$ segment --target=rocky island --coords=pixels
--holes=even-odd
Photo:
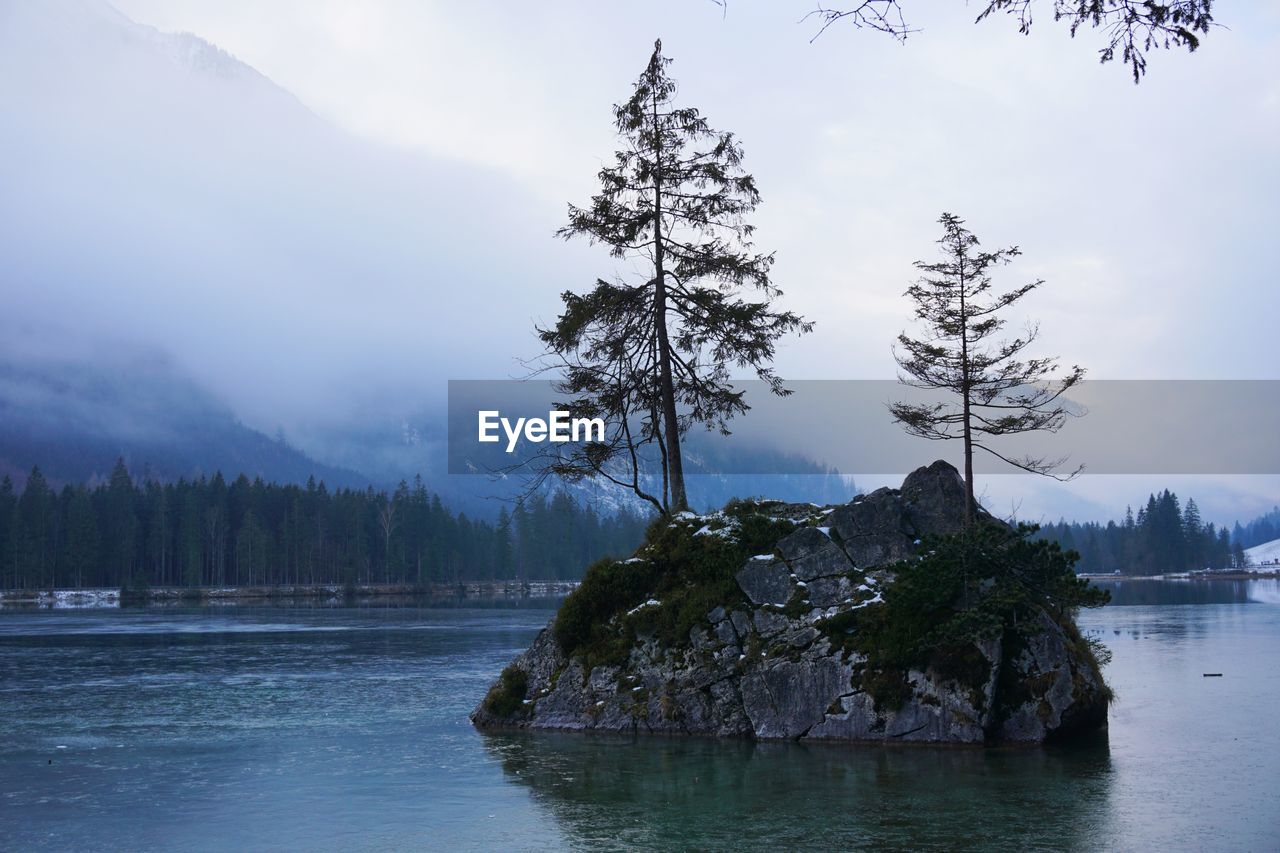
[[[765,739],[956,744],[1037,743],[1105,725],[1110,693],[1099,671],[1106,649],[1082,637],[1073,620],[1074,609],[1106,600],[1072,573],[1070,555],[984,513],[966,529],[963,482],[954,467],[940,461],[909,474],[899,489],[883,488],[836,507],[744,500],[707,515],[682,513],[653,525],[646,541],[630,559],[596,562],[547,628],[503,673],[470,717],[477,727],[686,734]]]

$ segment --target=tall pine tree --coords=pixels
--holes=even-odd
[[[688,508],[680,439],[694,423],[727,432],[727,421],[750,408],[730,380],[731,368],[749,370],[778,394],[788,393],[770,366],[777,340],[787,333],[808,331],[812,325],[791,312],[773,310],[770,300],[780,295],[769,277],[774,255],[756,252],[751,241],[753,227],[745,220],[761,200],[753,177],[742,170],[742,150],[732,134],[713,130],[697,109],[676,105],[676,87],[658,42],[628,101],[614,107],[614,123],[622,144],[612,163],[599,171],[600,190],[587,207],[569,207],[569,222],[558,234],[565,238],[584,236],[642,271],[637,280],[599,280],[588,294],[562,293],[565,309],[553,327],[539,330],[554,369],[564,371],[558,390],[574,398],[563,406],[578,416],[603,418],[610,427],[606,438],[556,456],[545,469],[564,478],[602,477],[629,488],[664,513]],[[644,452],[658,455],[663,475],[660,495],[641,483]],[[747,300],[738,295],[745,289],[756,292],[758,301]]]

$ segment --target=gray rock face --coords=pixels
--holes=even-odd
[[[785,605],[790,599],[793,589],[790,577],[791,571],[785,563],[774,560],[751,559],[737,575],[737,581],[752,602],[758,605],[768,604]]]
[[[754,612],[753,623],[756,631],[761,638],[771,638],[778,635],[789,627],[793,623],[786,616],[778,612],[762,608]]]
[[[912,553],[914,541],[917,537],[915,524],[901,500],[898,492],[884,487],[833,511],[829,518],[833,540],[838,541],[853,564],[862,570],[904,559]]]
[[[851,672],[847,665],[832,657],[823,657],[815,660],[781,661],[753,669],[742,677],[740,686],[743,705],[756,737],[763,739],[789,739],[802,737],[824,720],[827,708],[842,694],[849,691]]]
[[[847,576],[817,578],[807,583],[808,599],[812,607],[821,608],[836,606],[851,599],[855,594],[856,590],[854,582]]]
[[[978,648],[989,667],[990,674],[980,690],[963,685],[932,672],[910,671],[907,676],[911,693],[898,709],[877,709],[873,698],[865,692],[856,692],[841,697],[841,704],[836,713],[829,713],[820,725],[810,730],[807,737],[811,739],[939,743],[953,743],[977,745],[985,743],[994,718],[995,696],[1001,649],[999,642],[990,642]]]
[[[653,638],[639,637],[623,666],[598,666],[588,672],[580,660],[566,658],[547,627],[512,665],[527,675],[527,690],[518,711],[504,718],[493,715],[483,701],[471,716],[478,727],[680,733],[764,739],[981,744],[995,742],[1041,742],[1071,731],[1106,724],[1106,685],[1072,648],[1081,641],[1045,615],[1040,633],[1011,649],[995,639],[971,647],[966,684],[937,671],[911,671],[889,692],[870,683],[862,656],[839,647],[839,634],[823,628],[829,619],[879,602],[880,590],[894,579],[886,566],[910,556],[920,536],[958,531],[963,525],[963,484],[954,468],[941,461],[909,475],[900,490],[882,489],[824,512],[805,505],[779,505],[777,515],[810,523],[778,541],[775,557],[748,560],[735,577],[751,608],[715,606],[679,648],[664,648]]]
[[[1008,710],[1000,722],[999,739],[1011,742],[1039,742],[1080,729],[1095,727],[1105,720],[1106,702],[1089,704],[1075,701],[1079,693],[1099,694],[1105,689],[1091,668],[1082,666],[1068,650],[1069,641],[1063,629],[1047,617],[1042,617],[1042,631],[1028,639],[1024,648],[1012,658],[1012,668],[1016,676],[1002,698]]]
[[[790,562],[791,571],[799,581],[808,582],[820,578],[833,577],[846,574],[857,567],[840,546],[822,534],[818,533],[825,541],[825,546]],[[807,528],[797,532],[801,533],[814,528]]]
[[[938,461],[929,466],[915,470],[905,479],[900,491],[901,498],[912,519],[916,535],[958,533],[964,526],[964,509],[965,491],[964,482],[957,470],[946,462]]]

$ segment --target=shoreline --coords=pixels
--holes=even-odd
[[[1244,571],[1238,570],[1215,572],[1189,572],[1152,575],[1096,574],[1086,573],[1078,574],[1077,577],[1095,581],[1203,581],[1226,580],[1260,580],[1280,578],[1280,570],[1272,569],[1265,571]]]
[[[514,598],[565,596],[578,587],[579,581],[472,581],[456,583],[406,584],[309,584],[261,586],[183,587],[155,587],[142,594],[121,594],[120,588],[66,588],[38,590],[0,590],[0,608],[23,608],[76,609],[174,604],[200,605],[204,604],[309,600],[331,602],[396,598],[409,599]],[[1081,574],[1077,577],[1093,581],[1128,582],[1242,580],[1280,579],[1280,570],[1146,575]]]
[[[0,607],[39,607],[55,609],[76,609],[156,604],[205,604],[226,602],[318,600],[327,602],[387,598],[441,599],[446,598],[517,598],[562,596],[572,592],[578,585],[577,581],[473,581],[448,584],[308,584],[265,586],[185,587],[154,587],[141,594],[123,592],[118,588],[78,588],[43,590],[0,590]]]

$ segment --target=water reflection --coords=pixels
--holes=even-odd
[[[198,599],[166,598],[133,603],[55,604],[50,601],[38,601],[30,599],[0,599],[0,611],[79,612],[98,613],[105,609],[138,612],[165,610],[187,614],[262,609],[341,611],[427,609],[532,610],[555,610],[564,599],[565,595],[479,595],[449,594],[389,595],[347,597],[339,594],[331,596],[309,596],[241,599],[231,598]]]
[[[898,749],[571,735],[479,735],[466,719],[494,677],[545,626],[550,613],[527,599],[515,607],[371,607],[275,606],[83,611],[0,611],[0,849],[315,849],[864,848],[1120,849],[1280,849],[1280,728],[1270,723],[1280,695],[1280,583],[1254,581],[1248,588],[1249,602],[1190,607],[1110,606],[1081,613],[1082,629],[1102,637],[1116,654],[1106,675],[1118,691],[1108,736],[1045,750]],[[1174,604],[1185,584],[1153,584]]]
[[[1092,580],[1095,586],[1111,592],[1111,606],[1237,604],[1252,602],[1280,603],[1280,580],[1207,580],[1134,578],[1121,580]]]
[[[497,733],[484,736],[485,749],[500,762],[507,779],[527,787],[575,846],[625,848],[795,847],[962,848],[980,845],[998,849],[1095,848],[1105,843],[1113,771],[1105,731],[1060,748],[1028,749],[895,748],[650,737],[633,738],[565,733]]]

